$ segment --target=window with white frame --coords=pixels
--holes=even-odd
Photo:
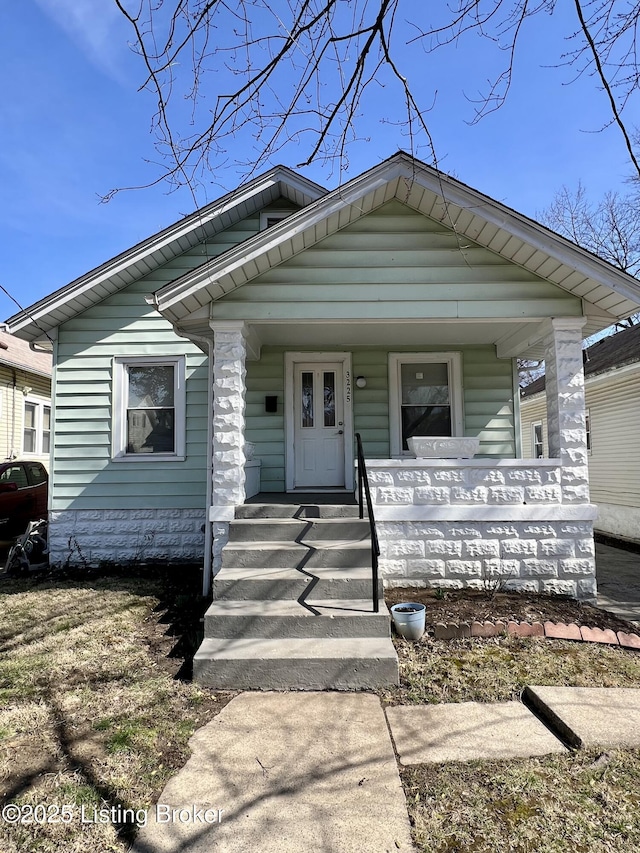
[[[535,422],[531,424],[531,443],[533,455],[533,458],[543,458],[544,454],[543,425],[541,421],[539,422]]]
[[[391,451],[394,456],[408,453],[407,438],[414,436],[463,436],[462,387],[462,362],[460,353],[445,352],[441,353],[389,353],[389,366]]]
[[[51,420],[51,402],[27,397],[24,401],[23,422],[23,455],[47,455],[50,450]]]
[[[591,431],[590,414],[589,409],[585,409],[585,414],[586,440],[587,453],[591,454],[592,448],[592,440]]]
[[[180,460],[185,458],[185,423],[186,405],[184,356],[172,357],[144,357],[115,357],[114,361],[113,460],[118,461],[149,459]]]

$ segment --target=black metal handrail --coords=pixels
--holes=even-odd
[[[359,519],[364,519],[363,490],[366,498],[367,511],[370,528],[371,544],[372,578],[372,599],[374,612],[379,612],[378,589],[378,560],[380,553],[379,543],[370,492],[369,482],[360,434],[356,432],[358,480]]]

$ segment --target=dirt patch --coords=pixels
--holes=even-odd
[[[617,631],[638,632],[638,627],[606,611],[565,596],[540,594],[491,592],[464,589],[443,591],[421,588],[399,587],[385,590],[385,599],[388,605],[414,601],[424,604],[426,608],[426,624],[431,627],[440,622],[503,621],[513,620],[521,622],[548,621],[570,623]]]

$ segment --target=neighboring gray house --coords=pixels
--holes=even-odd
[[[584,361],[588,462],[591,497],[599,512],[594,524],[596,531],[621,539],[640,542],[640,325],[636,325],[598,341],[583,352]],[[523,389],[521,404],[521,422],[523,455],[546,458],[549,454],[545,378],[541,377]]]
[[[592,527],[596,510],[589,497],[581,339],[640,309],[639,282],[498,202],[401,152],[330,193],[283,166],[272,169],[7,320],[8,331],[46,347],[45,330],[53,340],[55,402],[50,527],[52,559],[68,558],[71,539],[93,560],[204,559],[206,584],[249,483],[264,493],[335,491],[337,499],[354,488],[354,431],[363,435],[381,541],[381,570],[388,583],[424,583],[440,587],[478,586],[498,577],[516,588],[565,592],[583,598],[595,597]],[[550,458],[536,459],[521,447],[516,357],[529,355],[546,358]],[[479,454],[462,460],[453,443],[434,458],[416,459],[406,449],[410,435],[479,438]],[[253,459],[247,462],[244,441],[253,443]]]

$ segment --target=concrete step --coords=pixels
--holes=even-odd
[[[224,546],[222,553],[222,567],[297,568],[312,569],[324,566],[332,566],[336,568],[371,567],[371,543],[347,542],[340,540],[314,540],[312,546],[289,541],[253,542],[230,542]]]
[[[368,520],[347,518],[329,519],[266,519],[237,519],[230,523],[229,542],[246,542],[285,541],[292,543],[301,541],[338,540],[353,542],[370,542],[370,528]]]
[[[357,505],[307,504],[245,504],[236,507],[235,516],[238,519],[281,518],[358,518],[359,510]]]
[[[348,567],[322,566],[301,571],[284,567],[265,568],[250,566],[242,567],[223,567],[213,580],[213,596],[215,600],[259,600],[296,599],[306,595],[313,599],[351,599],[370,600],[372,593],[372,576],[370,567]],[[378,582],[378,599],[383,597],[382,580]]]
[[[263,638],[386,637],[390,637],[390,616],[384,600],[379,601],[379,613],[374,613],[371,600],[357,599],[322,599],[306,601],[304,605],[294,599],[282,600],[241,601],[233,600],[214,600],[205,614],[205,638]]]
[[[313,639],[287,638],[269,639],[247,638],[230,640],[209,638],[204,640],[193,661],[194,681],[218,689],[259,690],[285,690],[289,689],[320,690],[331,689],[338,690],[373,689],[398,684],[398,661],[390,638],[370,638]]]

